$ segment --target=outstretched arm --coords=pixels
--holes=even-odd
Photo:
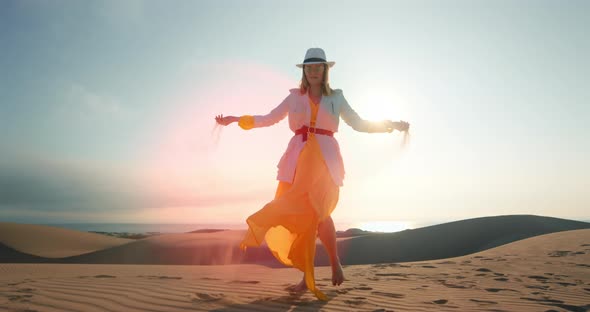
[[[275,108],[269,113],[265,115],[257,115],[253,116],[249,115],[245,115],[240,117],[233,116],[229,116],[223,117],[223,115],[219,115],[215,117],[217,123],[225,126],[230,124],[234,122],[238,122],[238,125],[242,128],[246,130],[259,127],[267,127],[275,124],[286,117],[288,113],[289,106],[288,101],[289,97],[286,97],[280,105]]]
[[[344,103],[343,108],[341,112],[341,116],[344,121],[355,130],[360,132],[375,133],[392,132],[393,130],[406,131],[409,129],[409,123],[402,121],[395,122],[390,120],[374,121],[370,121],[362,119],[350,106],[347,101],[343,98]]]

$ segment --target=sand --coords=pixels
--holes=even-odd
[[[84,254],[117,246],[127,244],[134,240],[112,237],[95,233],[84,232],[48,226],[11,223],[0,223],[0,242],[6,246],[22,253],[49,258],[60,258]]]
[[[256,264],[218,265],[180,265],[8,263],[0,263],[0,311],[444,311],[588,311],[590,307],[590,228],[540,235],[469,255],[429,261],[345,265],[346,281],[339,288],[330,284],[330,267],[316,268],[316,277],[319,287],[330,297],[328,302],[319,301],[309,293],[294,294],[285,289],[301,280],[301,273],[292,268],[274,268]],[[24,246],[17,245],[23,238],[11,238],[12,248],[47,255],[65,254],[70,255],[84,249],[71,241],[52,241],[51,246],[56,252],[48,252],[41,243],[37,245],[25,240]],[[199,233],[209,235],[198,241],[187,241],[185,233],[151,238],[160,244],[183,244],[203,246],[216,240],[227,239],[229,244],[240,237],[241,233],[229,231],[222,233]],[[119,250],[123,247],[141,242],[127,242],[96,237],[96,243],[84,235],[82,240],[95,250],[98,243],[122,244],[107,250]],[[46,229],[45,235],[59,238],[61,231]],[[366,253],[367,261],[371,261],[372,253]],[[6,244],[5,236],[0,241]]]

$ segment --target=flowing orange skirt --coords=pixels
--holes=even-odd
[[[333,181],[321,153],[319,145],[314,135],[310,135],[298,159],[297,168],[293,183],[280,182],[274,200],[268,203],[260,210],[247,219],[249,230],[241,245],[243,249],[249,246],[259,246],[265,240],[273,255],[283,264],[294,267],[305,273],[305,281],[309,290],[320,300],[327,300],[327,296],[315,287],[314,264],[317,230],[320,223],[330,216],[338,201],[339,195],[339,188]]]

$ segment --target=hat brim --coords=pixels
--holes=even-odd
[[[334,66],[335,64],[335,62],[331,61],[329,62],[311,62],[299,64],[296,64],[297,67],[302,68],[303,68],[304,65],[319,64],[327,64],[330,68]]]

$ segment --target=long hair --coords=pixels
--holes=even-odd
[[[323,95],[330,96],[333,90],[330,88],[329,81],[329,67],[328,65],[324,63],[323,65],[324,67],[322,83],[321,90]],[[305,94],[310,86],[309,83],[306,78],[305,73],[305,64],[302,70],[302,76],[300,84],[300,90],[301,94]]]

